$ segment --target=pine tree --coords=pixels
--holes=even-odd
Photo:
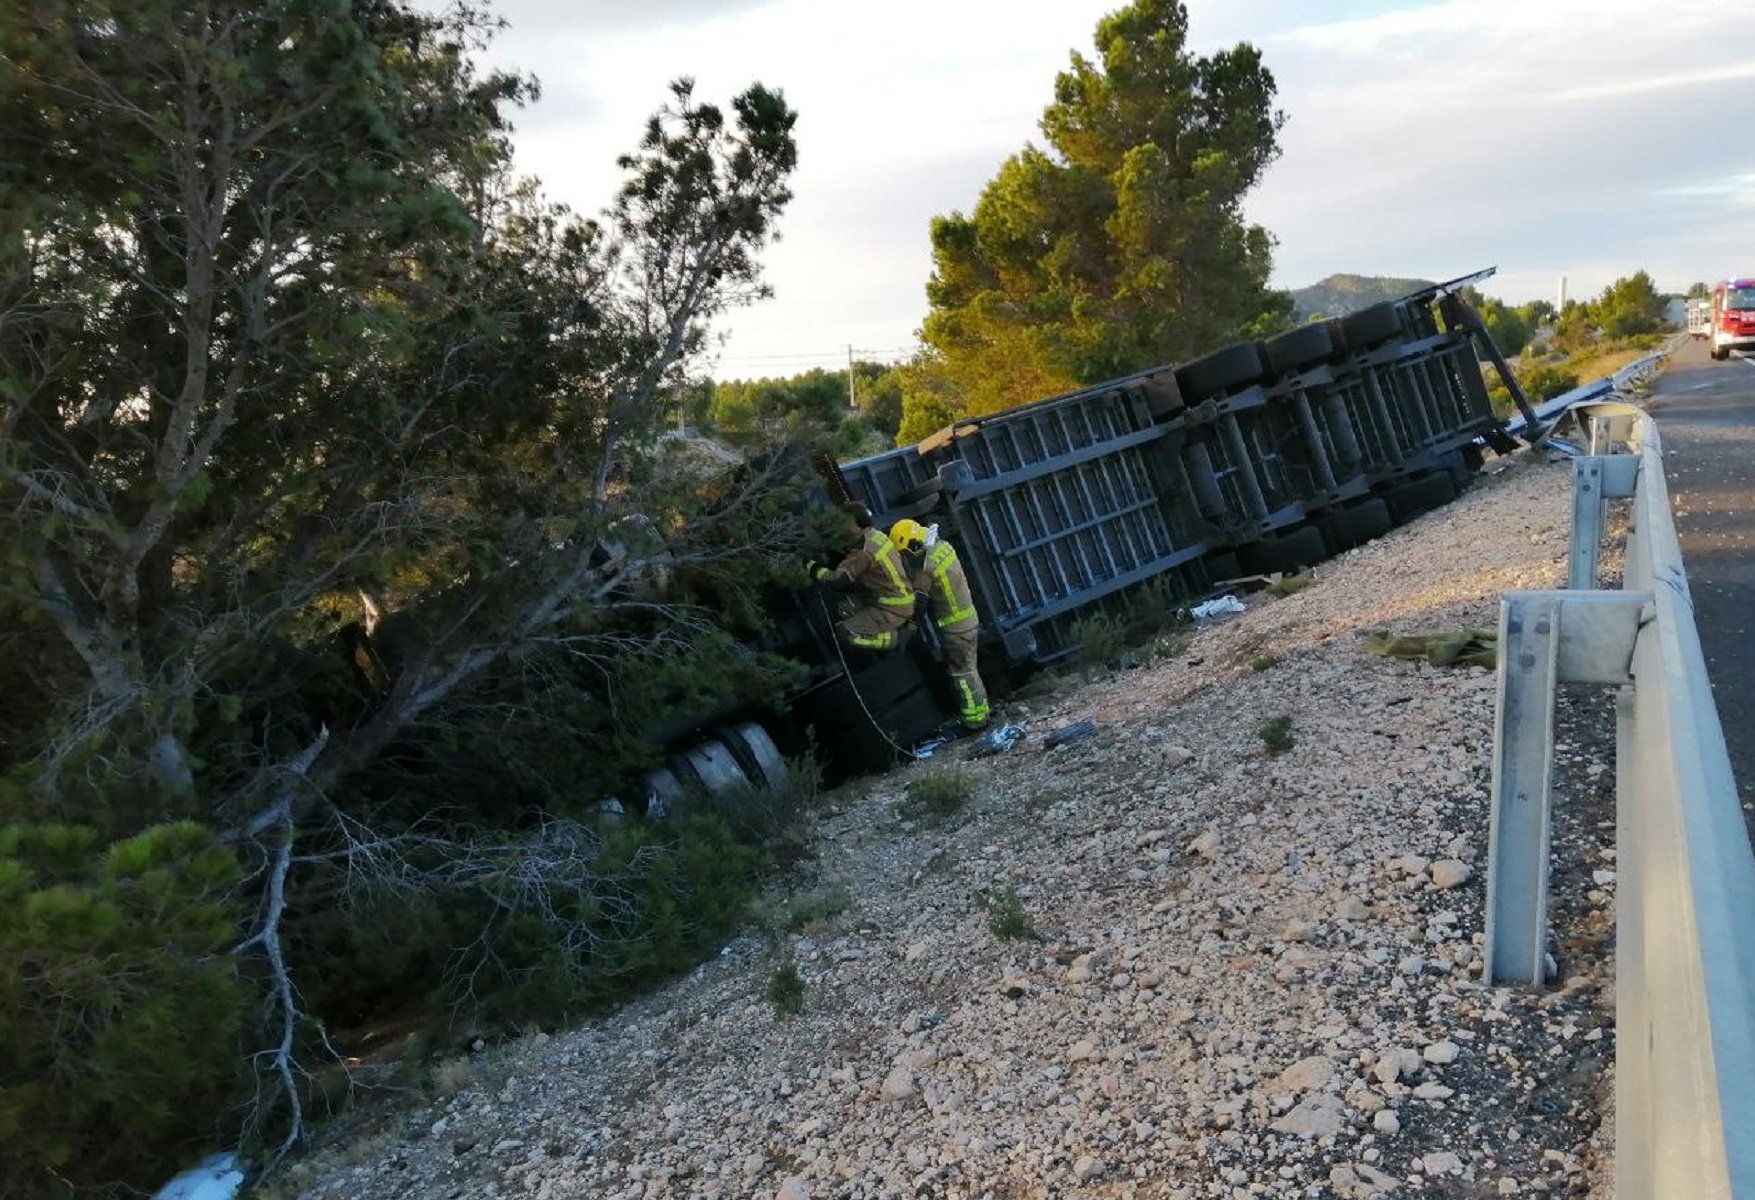
[[[1056,80],[1054,98],[1040,122],[1047,148],[1029,146],[1007,161],[983,192],[973,214],[938,217],[931,226],[935,271],[927,289],[932,308],[923,328],[965,415],[992,411],[1083,383],[1196,355],[1232,338],[1272,332],[1289,318],[1290,298],[1267,288],[1273,240],[1266,230],[1243,219],[1241,202],[1277,154],[1276,134],[1285,117],[1273,107],[1276,86],[1257,49],[1245,43],[1204,57],[1188,52],[1186,6],[1176,0],[1138,0],[1097,24],[1094,60],[1078,54]]]

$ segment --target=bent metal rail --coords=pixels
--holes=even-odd
[[[1559,682],[1617,686],[1616,1194],[1619,1200],[1750,1200],[1755,1197],[1755,936],[1755,866],[1703,657],[1665,483],[1660,440],[1653,419],[1627,404],[1591,402],[1570,411],[1587,453],[1575,459],[1575,514],[1568,590],[1509,593],[1502,597],[1485,951],[1490,982],[1544,982],[1554,690]],[[1622,590],[1599,590],[1596,571],[1606,498],[1632,499]]]

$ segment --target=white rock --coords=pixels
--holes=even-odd
[[[811,1192],[808,1184],[803,1177],[794,1175],[787,1178],[781,1185],[776,1194],[775,1200],[811,1200]]]
[[[1399,1118],[1393,1110],[1385,1108],[1375,1113],[1373,1120],[1373,1128],[1380,1133],[1392,1136],[1400,1132],[1401,1124]]]
[[[1193,760],[1195,756],[1191,749],[1177,745],[1163,748],[1160,752],[1160,757],[1163,761],[1166,768],[1173,769],[1184,765]]]
[[[1447,1039],[1427,1045],[1422,1051],[1422,1057],[1426,1062],[1438,1065],[1447,1065],[1456,1061],[1460,1053],[1460,1049],[1456,1043]]]
[[[1271,1128],[1276,1132],[1307,1138],[1334,1136],[1342,1132],[1346,1125],[1344,1112],[1338,1097],[1327,1093],[1320,1093],[1309,1097],[1272,1124]]]
[[[1334,1079],[1335,1069],[1331,1059],[1323,1055],[1313,1055],[1297,1061],[1279,1074],[1270,1085],[1269,1091],[1276,1093],[1297,1093],[1313,1089],[1326,1089]]]
[[[1413,1095],[1417,1098],[1425,1100],[1440,1100],[1447,1099],[1455,1094],[1453,1089],[1435,1082],[1425,1082],[1414,1088]]]
[[[1430,871],[1433,887],[1441,889],[1449,889],[1459,886],[1472,877],[1472,870],[1468,864],[1456,859],[1443,859],[1431,865]]]
[[[1366,919],[1370,914],[1370,909],[1364,900],[1356,896],[1346,896],[1337,906],[1335,912],[1336,917],[1341,920],[1354,921]]]
[[[1412,1074],[1419,1070],[1421,1060],[1419,1054],[1407,1047],[1397,1047],[1381,1054],[1372,1071],[1375,1077],[1383,1084],[1393,1084],[1404,1074]]]
[[[1210,860],[1215,859],[1219,843],[1219,838],[1216,830],[1209,829],[1200,834],[1188,844],[1188,852]]]
[[[914,1075],[906,1067],[897,1067],[886,1076],[881,1086],[880,1093],[884,1100],[897,1101],[909,1098],[917,1094],[918,1090]]]
[[[1074,1164],[1074,1175],[1081,1182],[1088,1182],[1101,1174],[1104,1168],[1102,1162],[1092,1156],[1086,1155],[1080,1157]]]
[[[1292,943],[1296,943],[1308,941],[1316,931],[1317,927],[1315,923],[1300,919],[1290,919],[1282,927],[1280,933],[1281,940]]]
[[[1423,1157],[1422,1162],[1425,1174],[1430,1175],[1456,1174],[1461,1172],[1463,1167],[1461,1159],[1454,1153],[1447,1151],[1430,1152]]]

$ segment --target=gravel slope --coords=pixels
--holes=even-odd
[[[1570,468],[1525,455],[1502,461],[1456,504],[1323,566],[1314,586],[1198,633],[1182,657],[1013,707],[1032,734],[1009,754],[980,763],[977,798],[942,823],[915,825],[897,811],[907,781],[932,763],[848,786],[829,797],[807,886],[845,886],[853,903],[818,937],[741,941],[687,979],[599,1024],[480,1053],[464,1090],[429,1103],[373,1106],[336,1124],[279,1186],[301,1197],[935,1197],[939,1198],[1608,1195],[1600,1098],[1612,1058],[1613,776],[1606,695],[1564,700],[1554,888],[1558,985],[1538,995],[1478,983],[1494,680],[1490,672],[1384,660],[1363,652],[1360,631],[1493,625],[1500,590],[1557,585],[1564,573]],[[804,1014],[779,1020],[763,998],[770,971],[789,954],[808,985]],[[1035,940],[996,939],[983,901],[1014,888],[1039,933]],[[1041,734],[1087,716],[1101,723],[1099,736],[1044,752]],[[1292,718],[1296,746],[1270,758],[1257,729],[1279,715]],[[1285,661],[1258,673],[1246,664],[1266,654]]]

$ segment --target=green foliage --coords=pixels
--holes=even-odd
[[[901,369],[868,362],[856,362],[854,367],[857,405],[860,416],[868,425],[887,440],[887,445],[894,447],[903,417],[903,377]]]
[[[1258,735],[1263,743],[1266,753],[1271,757],[1276,757],[1288,752],[1295,746],[1294,728],[1292,719],[1285,715],[1277,715],[1263,722],[1258,729]]]
[[[1667,301],[1657,290],[1650,276],[1642,269],[1611,283],[1591,305],[1594,322],[1607,337],[1616,339],[1654,333],[1663,327]]]
[[[1276,136],[1284,117],[1273,108],[1276,85],[1256,48],[1245,43],[1201,57],[1188,52],[1186,7],[1177,0],[1137,0],[1097,23],[1094,60],[1075,54],[1040,122],[1047,149],[1028,147],[1004,162],[971,213],[935,217],[931,231],[935,270],[927,289],[931,309],[922,329],[961,416],[991,412],[1129,371],[1194,356],[1231,338],[1263,336],[1289,323],[1291,298],[1267,288],[1273,238],[1243,218],[1242,201],[1277,154]],[[926,421],[909,414],[906,388],[902,438],[911,439]]]
[[[1015,888],[1008,886],[994,893],[985,894],[981,901],[988,913],[988,929],[993,936],[1003,941],[1022,941],[1039,939],[1039,933]]]
[[[851,907],[852,895],[844,886],[836,885],[795,896],[786,903],[784,910],[785,927],[792,933],[807,933],[820,932]]]
[[[1712,286],[1703,281],[1698,281],[1690,285],[1686,293],[1686,299],[1709,299],[1712,294]]]
[[[12,896],[0,918],[7,1065],[0,1067],[0,1177],[35,1187],[51,1166],[73,1179],[146,1185],[213,1120],[238,1119],[231,1078],[259,992],[223,952],[262,901],[262,871],[238,883],[228,855],[171,816],[231,829],[290,788],[296,848],[314,855],[291,873],[283,941],[319,1017],[356,1016],[451,985],[494,1014],[585,1011],[685,967],[729,931],[762,856],[719,819],[599,827],[589,808],[704,706],[772,695],[789,668],[750,649],[778,563],[795,557],[802,462],[781,452],[683,470],[668,434],[712,403],[692,381],[716,317],[763,294],[760,258],[790,197],[795,115],[779,93],[755,83],[720,108],[679,80],[620,165],[626,181],[597,220],[584,220],[512,174],[509,110],[534,94],[530,81],[474,66],[496,19],[474,2],[433,11],[398,0],[271,0],[69,6],[49,0],[0,4],[0,114],[8,144],[0,179],[0,563],[1,821],[73,815],[95,832],[19,834],[0,852]],[[338,829],[382,839],[419,831],[393,879],[363,888]]]
[[[1303,574],[1285,575],[1269,583],[1265,589],[1270,595],[1277,597],[1286,597],[1302,591],[1314,581],[1314,576],[1308,572]]]
[[[1479,313],[1496,347],[1508,358],[1515,357],[1530,344],[1537,322],[1535,318],[1537,310],[1533,304],[1513,308],[1494,297],[1483,296],[1478,290],[1471,286],[1463,288],[1460,296]]]
[[[1283,660],[1283,656],[1270,654],[1253,657],[1248,664],[1251,670],[1258,673],[1267,671],[1280,664]]]
[[[1178,593],[1171,583],[1158,578],[1129,591],[1110,612],[1099,611],[1073,622],[1070,636],[1080,662],[1087,671],[1142,665],[1146,660],[1179,654],[1184,640],[1166,634],[1187,625],[1190,619]]]
[[[1578,387],[1581,382],[1576,374],[1556,365],[1543,363],[1535,365],[1519,373],[1519,381],[1532,403],[1545,401]]]
[[[774,968],[769,977],[766,987],[766,997],[777,1018],[785,1019],[799,1015],[804,1011],[806,998],[806,985],[794,962],[788,959]]]
[[[256,998],[229,951],[242,914],[233,899],[241,875],[236,859],[201,825],[158,825],[106,846],[91,827],[13,824],[0,829],[0,1025],[0,1170],[11,1196],[48,1197],[109,1187],[120,1177],[153,1178],[167,1175],[223,1124],[244,1087],[242,1049]]]
[[[1127,644],[1123,619],[1109,613],[1097,612],[1073,622],[1070,637],[1076,649],[1078,660],[1088,671],[1110,669],[1117,665]]]
[[[910,781],[906,789],[906,797],[900,807],[902,814],[910,819],[943,818],[956,812],[973,797],[979,779],[972,770],[958,766],[946,766],[929,771]]]
[[[510,874],[503,884],[487,881],[483,897],[460,896],[458,900],[513,913],[495,920],[486,912],[468,918],[468,926],[486,928],[480,944],[463,949],[451,960],[448,987],[453,1002],[466,1000],[490,1020],[512,1023],[533,1019],[547,1023],[594,1012],[693,968],[732,934],[754,896],[762,858],[757,850],[736,840],[723,820],[712,815],[693,815],[662,823],[624,822],[611,826],[600,848],[570,888],[556,888],[552,916],[516,905],[517,876]]]

